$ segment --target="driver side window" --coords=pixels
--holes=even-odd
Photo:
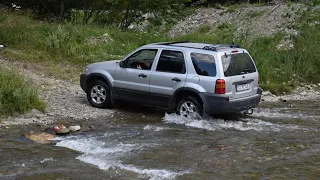
[[[145,70],[151,70],[152,65],[158,50],[154,49],[146,49],[138,51],[126,59],[126,68],[140,69]]]

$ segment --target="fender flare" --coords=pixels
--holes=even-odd
[[[204,115],[207,114],[207,103],[206,99],[203,94],[199,91],[195,89],[187,87],[182,87],[178,89],[177,89],[174,93],[172,97],[169,102],[169,108],[172,110],[174,110],[176,103],[177,99],[176,98],[179,93],[183,91],[187,91],[192,92],[198,95],[202,101],[203,103],[203,113]]]

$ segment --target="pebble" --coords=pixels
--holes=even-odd
[[[75,126],[71,126],[69,127],[70,131],[74,132],[77,131],[78,131],[82,128],[78,125],[73,125]]]

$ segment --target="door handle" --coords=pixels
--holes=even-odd
[[[172,81],[176,82],[180,82],[181,80],[175,77],[175,78],[172,79]]]
[[[142,74],[137,75],[141,78],[146,78],[148,76],[144,74]]]

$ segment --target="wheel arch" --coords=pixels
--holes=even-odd
[[[207,107],[206,106],[206,101],[203,95],[197,90],[192,88],[185,87],[177,89],[173,95],[173,96],[170,102],[170,109],[174,111],[179,102],[181,98],[187,96],[191,96],[195,98],[202,104],[203,108]]]
[[[109,87],[112,93],[112,85],[110,81],[106,75],[99,73],[92,73],[89,75],[88,76],[85,83],[86,85],[86,92],[90,91],[89,90],[89,88],[88,90],[90,82],[97,81],[95,80],[100,80],[106,82]]]

